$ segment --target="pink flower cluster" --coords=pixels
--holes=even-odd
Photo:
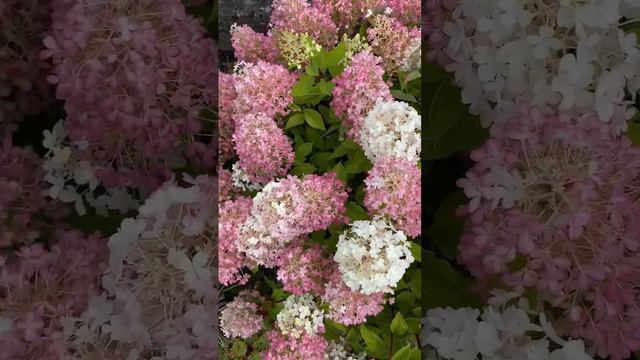
[[[285,248],[302,236],[340,222],[344,221],[345,204],[348,196],[347,190],[342,182],[338,180],[335,173],[327,173],[323,175],[311,175],[302,180],[293,176],[289,176],[276,182],[269,183],[254,199],[251,214],[241,229],[240,234],[240,247],[250,258],[263,265],[269,267],[275,267]]]
[[[45,230],[45,225],[65,214],[65,208],[43,197],[42,192],[46,187],[43,180],[42,160],[31,148],[11,147],[3,147],[0,151],[0,248],[9,247],[16,244],[29,243],[39,237],[41,232]]]
[[[328,14],[340,31],[348,32],[348,31],[353,29],[366,15],[368,10],[373,9],[379,0],[319,0],[313,1],[313,6],[323,13]]]
[[[221,202],[219,206],[218,245],[218,280],[222,285],[243,284],[247,282],[249,278],[248,274],[243,274],[242,270],[245,266],[249,267],[254,264],[247,259],[245,255],[239,251],[237,245],[239,237],[240,226],[247,220],[251,212],[252,200],[245,197],[238,197],[238,199]]]
[[[46,82],[46,76],[50,69],[50,65],[39,58],[39,52],[43,49],[42,38],[44,33],[50,25],[50,15],[51,5],[49,1],[35,0],[4,0],[0,5],[0,127],[0,139],[8,139],[16,128],[16,123],[21,121],[24,116],[37,114],[48,101],[51,95],[50,85]]]
[[[321,297],[322,301],[330,306],[327,315],[329,319],[348,326],[360,324],[366,322],[367,317],[376,315],[382,311],[385,303],[385,295],[381,292],[365,295],[358,291],[352,290],[345,284],[337,267],[334,267],[332,274],[330,276],[331,280],[325,284],[324,294]]]
[[[41,244],[26,245],[9,257],[2,257],[0,263],[0,336],[0,360],[29,359],[68,359],[68,346],[62,334],[64,318],[78,316],[86,309],[89,297],[94,294],[97,289],[101,273],[105,265],[106,241],[96,233],[86,237],[78,230],[57,230],[54,234],[55,243],[49,251]]]
[[[348,129],[348,135],[355,139],[357,139],[367,113],[379,102],[386,102],[392,100],[389,85],[383,80],[384,69],[381,65],[382,59],[367,51],[363,51],[355,55],[349,64],[342,73],[333,80],[334,84],[332,105],[335,111],[336,115],[344,121],[343,125]]]
[[[391,9],[391,15],[407,26],[415,26],[421,23],[422,8],[420,0],[382,0],[382,5],[387,7]]]
[[[273,27],[274,31],[287,31],[300,34],[307,34],[313,38],[321,45],[325,47],[330,47],[334,46],[337,40],[337,29],[330,16],[325,12],[319,10],[311,5],[305,0],[274,0],[272,6],[272,10],[270,22]]]
[[[444,49],[447,45],[449,39],[443,31],[444,25],[452,11],[458,3],[458,0],[426,0],[426,21],[424,25],[424,30],[427,37],[427,45],[429,49],[427,53],[427,59],[443,67],[450,63],[451,59],[445,54]]]
[[[235,81],[235,86],[237,94],[234,104],[234,114],[240,117],[251,114],[262,114],[268,117],[273,118],[286,115],[288,111],[287,107],[294,101],[290,92],[297,80],[297,75],[289,72],[284,66],[268,63],[261,60],[254,64],[247,64]]]
[[[640,294],[637,290],[640,285],[640,227],[636,219],[640,213],[640,176],[640,149],[633,147],[626,137],[609,139],[600,131],[601,123],[596,119],[577,119],[549,110],[521,106],[518,116],[503,125],[493,125],[491,139],[481,148],[471,153],[476,164],[459,183],[471,200],[465,211],[469,214],[467,227],[459,245],[459,259],[481,283],[495,277],[516,290],[535,289],[540,297],[558,309],[556,325],[560,334],[584,339],[593,353],[616,360],[624,359],[640,349]]]
[[[310,248],[305,250],[302,246],[297,246],[291,247],[283,252],[278,261],[277,279],[282,282],[284,290],[293,294],[299,296],[309,293],[316,295],[320,295],[324,293],[324,286],[328,282],[334,262],[324,252],[320,245],[316,244]]]
[[[261,331],[263,327],[264,319],[258,312],[259,308],[253,298],[260,297],[256,292],[249,292],[243,291],[230,302],[225,305],[221,311],[220,318],[220,324],[222,332],[229,338],[238,338],[247,339]]]
[[[261,60],[270,63],[274,63],[278,60],[280,53],[276,45],[272,36],[256,32],[246,25],[236,26],[231,28],[230,33],[234,54],[238,61],[250,63],[256,63]]]
[[[224,73],[220,73],[218,87],[219,94],[218,101],[218,151],[220,164],[232,158],[234,153],[233,134],[235,130],[234,122],[233,118],[234,104],[237,94],[235,90],[235,76]]]
[[[269,342],[269,348],[262,355],[263,359],[268,360],[324,360],[327,343],[323,336],[305,333],[298,338],[282,335],[278,329],[270,331],[267,335]]]
[[[421,233],[421,172],[415,164],[407,160],[393,157],[385,157],[375,163],[364,181],[366,185],[366,192],[364,204],[372,215],[388,216],[393,222],[396,227],[412,237],[418,237]]]
[[[368,39],[374,53],[382,59],[385,70],[391,73],[399,70],[406,62],[413,52],[420,48],[421,34],[420,28],[415,27],[409,28],[405,26],[396,19],[383,15],[376,15],[371,20],[372,26],[368,30]]]
[[[210,154],[211,134],[203,133],[203,112],[213,110],[217,97],[216,50],[199,21],[186,13],[183,5],[177,0],[147,0],[132,2],[102,2],[53,0],[52,31],[43,41],[47,49],[41,53],[43,57],[52,59],[55,67],[49,81],[56,85],[56,98],[64,100],[67,116],[65,127],[71,141],[85,140],[88,144],[83,154],[97,170],[95,176],[108,187],[124,185],[140,187],[148,191],[156,188],[170,176],[171,160],[177,152],[211,167],[215,165],[215,154]]]
[[[286,176],[294,161],[295,154],[287,136],[272,118],[259,114],[248,114],[236,119],[236,126],[233,138],[241,168],[246,171],[252,183],[264,184],[276,178]]]

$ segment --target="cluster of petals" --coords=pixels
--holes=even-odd
[[[326,316],[329,319],[348,326],[357,325],[366,322],[368,317],[376,315],[383,310],[385,302],[385,295],[382,291],[366,295],[352,289],[346,285],[339,271],[335,269],[325,287],[324,292],[321,297],[323,303],[328,305]]]
[[[390,156],[405,159],[411,162],[417,162],[421,152],[421,117],[413,107],[403,101],[378,102],[367,114],[359,134],[359,142],[369,160],[374,163],[382,158]]]
[[[537,106],[556,106],[563,111],[570,111],[576,114],[596,114],[604,122],[612,122],[617,129],[626,130],[626,121],[635,113],[631,106],[640,87],[640,52],[636,34],[621,29],[622,20],[636,21],[640,15],[640,5],[636,2],[623,0],[582,2],[545,0],[508,1],[494,0],[480,2],[472,0],[460,0],[443,29],[450,40],[445,53],[453,60],[446,68],[454,73],[457,84],[462,87],[462,101],[470,105],[470,111],[480,115],[485,125],[505,121],[516,113],[518,101],[528,101]]]
[[[321,12],[329,15],[339,32],[347,33],[354,29],[359,22],[366,17],[367,13],[375,8],[381,0],[313,0],[313,6]]]
[[[327,340],[321,335],[305,334],[298,338],[283,335],[278,329],[268,331],[267,336],[269,342],[269,346],[267,350],[261,354],[263,360],[324,360],[324,356],[327,346]]]
[[[253,30],[247,25],[238,26],[235,23],[230,30],[231,41],[235,56],[238,61],[249,63],[256,63],[260,60],[271,63],[275,63],[279,59],[280,53],[272,37],[267,34],[258,33]]]
[[[337,263],[344,282],[349,288],[367,295],[379,292],[393,293],[393,289],[414,260],[410,250],[410,245],[404,232],[396,230],[388,221],[376,217],[373,221],[365,220],[354,221],[344,233],[339,236],[336,253],[334,259]]]
[[[259,313],[259,308],[257,303],[252,301],[255,294],[250,293],[245,290],[224,306],[220,312],[220,327],[225,337],[230,338],[238,338],[247,339],[261,331],[263,327],[264,319]]]
[[[48,80],[56,86],[56,97],[63,102],[67,116],[65,126],[71,141],[83,141],[87,144],[82,151],[83,156],[91,161],[98,179],[107,187],[123,185],[138,186],[149,192],[156,188],[146,188],[144,178],[156,177],[156,187],[167,179],[167,170],[175,166],[176,154],[211,167],[215,162],[210,150],[211,135],[204,130],[203,112],[213,110],[217,94],[216,50],[200,21],[186,13],[179,0],[99,2],[54,0],[53,5],[51,33],[42,40],[46,48],[40,55],[53,61],[54,69]]]
[[[333,224],[343,221],[347,191],[343,183],[337,179],[335,173],[327,173],[323,175],[314,175],[308,176],[303,180],[293,176],[269,183],[255,196],[250,216],[240,229],[240,238],[237,247],[251,259],[267,267],[276,267],[279,258],[287,247],[296,242],[299,237],[312,232],[324,229]]]
[[[293,163],[295,155],[293,148],[287,136],[274,119],[262,114],[247,114],[236,119],[236,124],[233,139],[240,166],[247,174],[252,182],[264,184],[276,178],[286,176]]]
[[[389,86],[383,79],[384,69],[381,64],[382,60],[368,51],[363,51],[353,56],[349,64],[340,75],[333,79],[334,84],[332,105],[337,116],[343,120],[343,126],[348,129],[348,135],[358,140],[366,115],[380,102],[390,102],[392,98]]]
[[[424,322],[422,343],[434,349],[441,358],[452,360],[494,359],[499,360],[593,360],[585,351],[585,346],[582,340],[564,340],[556,334],[544,314],[537,314],[530,309],[528,302],[522,298],[517,301],[513,300],[514,294],[500,294],[489,300],[489,304],[481,310],[469,308],[437,308],[428,310]],[[530,321],[536,314],[539,318],[539,323]]]
[[[298,296],[302,296],[306,293],[310,293],[316,295],[320,295],[324,293],[324,288],[330,277],[333,262],[324,252],[322,248],[319,244],[314,244],[311,248],[305,249],[301,246],[295,246],[288,249],[282,253],[278,262],[277,278],[283,285],[284,290]]]
[[[471,157],[477,163],[458,184],[470,200],[463,212],[469,214],[467,226],[459,245],[459,259],[481,283],[490,277],[497,277],[505,284],[519,291],[529,288],[536,289],[542,298],[559,310],[556,327],[562,334],[583,339],[592,353],[620,360],[640,349],[640,314],[637,310],[640,296],[636,290],[640,276],[640,230],[635,219],[640,212],[638,197],[638,176],[640,169],[640,151],[625,137],[609,139],[601,131],[601,122],[597,119],[578,119],[549,109],[521,106],[518,115],[502,125],[492,128],[492,138],[482,147],[472,152]]]
[[[45,188],[45,184],[43,180],[42,159],[29,147],[7,147],[0,148],[0,248],[7,247],[18,244],[31,242],[39,237],[47,222],[53,220],[51,216],[63,214],[65,210],[58,204],[54,204],[51,200],[44,197],[42,193]]]
[[[446,54],[445,49],[448,45],[448,37],[443,30],[446,22],[449,18],[451,12],[457,4],[459,0],[426,0],[426,19],[423,27],[426,37],[426,45],[428,49],[426,56],[428,60],[434,62],[444,68],[452,61]]]
[[[421,32],[419,27],[408,28],[397,20],[384,14],[380,14],[374,16],[370,21],[372,25],[367,31],[369,43],[374,53],[382,59],[384,67],[387,73],[392,73],[408,68],[407,60],[411,59],[413,53],[420,50],[421,42]]]
[[[54,243],[50,249],[39,243],[22,247],[8,256],[2,256],[0,263],[0,348],[0,360],[25,359],[46,359],[59,360],[68,359],[69,347],[63,336],[64,321],[67,317],[78,316],[86,309],[89,298],[98,290],[100,276],[105,266],[106,241],[97,232],[87,236],[76,230],[56,230],[51,237]]]
[[[249,280],[249,276],[241,272],[245,266],[249,267],[253,265],[238,248],[237,244],[239,240],[239,232],[242,225],[250,215],[253,202],[250,198],[243,197],[239,197],[234,200],[223,201],[219,206],[218,245],[218,281],[222,284],[227,286],[238,283],[243,284]]]
[[[337,40],[337,29],[330,16],[326,13],[312,6],[305,0],[275,0],[272,5],[272,9],[270,23],[275,31],[287,31],[300,34],[307,34],[324,47],[332,47]]]
[[[420,0],[381,0],[381,6],[390,9],[390,15],[397,19],[406,26],[416,26],[421,23],[422,9],[422,5]]]
[[[236,75],[235,83],[235,87],[237,94],[234,104],[234,114],[241,116],[252,114],[262,114],[267,117],[274,118],[279,115],[282,116],[288,113],[288,107],[293,101],[291,91],[297,79],[297,75],[289,72],[287,68],[281,65],[268,63],[261,60],[253,64],[245,64],[241,72]]]
[[[316,335],[324,333],[324,327],[323,323],[324,317],[324,311],[318,307],[312,294],[305,294],[301,296],[292,295],[288,297],[283,304],[283,309],[277,315],[277,325],[282,334],[295,338],[299,338],[306,334]]]
[[[34,115],[38,113],[51,97],[51,90],[46,78],[51,66],[40,58],[39,53],[43,48],[42,40],[43,34],[50,25],[50,15],[51,5],[49,1],[29,0],[5,0],[0,5],[0,67],[0,138],[10,137],[11,133],[16,130],[16,123],[22,120],[25,115]]]
[[[217,292],[214,287],[215,271],[213,267],[216,248],[214,241],[216,221],[213,203],[217,190],[209,177],[201,176],[197,178],[183,178],[188,187],[177,186],[174,182],[168,182],[150,196],[139,209],[137,217],[124,219],[117,233],[111,236],[108,243],[109,251],[108,265],[102,278],[103,293],[93,298],[89,308],[82,316],[69,320],[65,327],[65,334],[80,359],[92,358],[101,353],[113,353],[128,359],[150,358],[152,354],[172,354],[181,359],[207,359],[217,351],[214,324],[215,305],[217,301]]]
[[[235,83],[235,78],[233,75],[220,72],[219,77],[218,89],[219,93],[218,100],[218,148],[219,160],[221,164],[234,157],[234,151],[233,136],[235,129],[233,117],[234,111],[234,102],[236,98]]]
[[[365,192],[364,205],[371,214],[388,217],[398,229],[404,231],[408,236],[415,237],[421,235],[421,171],[415,164],[404,159],[392,157],[385,157],[375,163],[364,181],[366,187]]]

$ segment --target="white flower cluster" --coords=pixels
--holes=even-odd
[[[330,341],[326,349],[324,359],[327,360],[366,360],[366,354],[364,353],[355,354],[348,351],[346,346],[344,337],[342,337],[337,341]]]
[[[421,152],[421,140],[420,136],[421,128],[421,117],[414,108],[404,102],[393,101],[389,102],[379,102],[375,106],[367,115],[364,121],[362,129],[360,133],[360,143],[368,159],[373,162],[387,156],[392,156],[406,159],[412,162],[417,162]]]
[[[119,355],[123,349],[128,349],[127,359],[135,359],[147,352],[181,354],[170,358],[181,359],[201,358],[202,354],[217,349],[212,318],[217,298],[214,282],[216,270],[213,266],[216,252],[215,235],[216,223],[214,201],[215,191],[214,180],[204,175],[194,179],[185,176],[185,180],[192,186],[185,188],[168,182],[150,196],[140,208],[138,217],[124,219],[118,232],[111,236],[108,244],[110,252],[108,266],[102,279],[103,294],[91,300],[89,308],[79,319],[68,319],[65,329],[66,337],[76,345],[78,353],[90,358],[91,352],[116,351]],[[191,343],[191,348],[177,349],[186,343]]]
[[[289,296],[284,303],[284,308],[277,314],[277,321],[278,327],[283,335],[287,335],[294,338],[299,338],[305,334],[318,334],[324,332],[324,311],[318,308],[311,294],[306,294],[302,296]]]
[[[436,350],[438,358],[454,360],[474,360],[479,359],[506,360],[593,360],[586,352],[583,340],[563,340],[555,332],[543,313],[539,314],[540,324],[532,323],[530,316],[537,314],[530,309],[527,299],[519,298],[517,293],[494,293],[497,295],[489,300],[489,304],[481,313],[478,309],[467,308],[453,309],[448,307],[429,310],[423,322],[423,346],[429,346]],[[552,343],[562,348],[551,351],[548,349]]]
[[[99,215],[107,216],[107,210],[117,210],[124,213],[139,206],[139,202],[131,195],[130,189],[119,187],[106,190],[105,193],[95,197],[94,192],[101,183],[96,179],[94,169],[88,161],[79,159],[78,151],[87,147],[86,142],[69,143],[62,121],[58,121],[51,131],[45,130],[44,135],[43,145],[47,152],[44,158],[45,181],[52,185],[43,195],[68,203],[74,203],[76,211],[80,216],[86,213],[85,201],[94,208]]]
[[[393,293],[393,289],[414,260],[410,250],[410,245],[404,232],[397,230],[388,222],[380,218],[369,221],[356,221],[351,224],[349,229],[339,236],[336,253],[334,259],[338,264],[344,283],[353,290],[367,295],[378,292]]]
[[[251,182],[248,175],[244,169],[240,165],[238,161],[232,165],[232,184],[236,187],[244,191],[259,191],[263,186],[259,184],[255,184]]]
[[[640,86],[640,51],[635,34],[623,32],[621,20],[636,21],[640,13],[640,2],[633,0],[600,0],[586,1],[564,0],[461,0],[443,29],[450,39],[445,51],[453,61],[446,69],[455,72],[456,83],[462,87],[462,99],[473,113],[481,115],[484,126],[508,120],[514,113],[518,102],[522,101],[539,106],[557,106],[560,110],[583,116],[596,115],[604,122],[611,122],[620,130],[626,130],[626,121],[634,115],[631,105]],[[628,99],[625,92],[632,95]]]

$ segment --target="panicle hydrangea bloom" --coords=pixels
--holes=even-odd
[[[42,192],[45,188],[45,182],[43,181],[42,160],[31,148],[11,147],[1,147],[0,152],[0,248],[7,247],[22,243],[28,243],[39,237],[45,226],[50,220],[44,217],[57,216],[65,212],[60,203],[56,204],[43,196]]]
[[[234,109],[234,102],[237,96],[235,88],[235,78],[233,75],[220,72],[219,75],[219,82],[218,86],[219,92],[218,115],[218,136],[219,160],[221,164],[234,157],[234,152],[233,135],[235,128],[233,117]]]
[[[445,68],[452,60],[445,54],[445,49],[448,45],[448,37],[443,30],[445,23],[449,18],[451,12],[457,4],[459,0],[426,0],[426,20],[423,26],[424,31],[427,37],[426,42],[428,49],[426,56],[428,60],[433,62]]]
[[[334,260],[338,263],[340,272],[346,285],[353,290],[368,295],[378,292],[393,293],[393,289],[414,260],[410,250],[410,245],[404,232],[396,230],[392,225],[383,219],[378,218],[371,221],[354,221],[344,233],[340,235]]]
[[[375,163],[364,181],[366,186],[364,204],[371,214],[389,217],[397,228],[405,232],[408,236],[415,237],[419,236],[421,232],[421,171],[415,164],[403,159],[391,157],[385,157]]]
[[[254,199],[251,215],[242,227],[238,248],[247,254],[249,258],[265,266],[270,267],[276,266],[278,260],[285,248],[305,234],[324,229],[333,224],[344,221],[344,215],[345,203],[348,195],[343,183],[336,177],[335,173],[327,173],[321,176],[315,175],[306,176],[303,182],[297,177],[292,176],[268,183]]]
[[[307,34],[324,47],[330,48],[334,46],[337,40],[337,29],[335,25],[328,14],[313,7],[305,0],[274,0],[272,4],[272,9],[270,23],[274,31],[286,31],[301,34]]]
[[[626,120],[633,116],[632,101],[640,87],[640,52],[636,34],[624,32],[620,27],[622,19],[637,20],[640,3],[628,1],[593,1],[587,2],[544,0],[509,1],[495,0],[479,2],[474,0],[460,0],[444,27],[449,43],[445,53],[454,60],[446,68],[454,72],[457,84],[462,87],[462,99],[473,113],[481,115],[484,124],[506,121],[517,112],[517,102],[529,101],[538,106],[558,106],[560,110],[582,115],[594,113],[604,122],[612,122],[618,130],[626,130]],[[625,92],[632,94],[632,99],[627,98]]]
[[[247,25],[238,26],[237,24],[232,24],[230,31],[230,35],[235,57],[240,61],[251,63],[255,63],[261,60],[271,63],[277,62],[280,56],[280,54],[272,36],[256,32]]]
[[[413,162],[418,162],[421,151],[421,117],[415,109],[404,101],[378,102],[367,114],[359,134],[359,141],[368,159],[374,163],[382,158],[390,156],[401,158]]]
[[[239,162],[235,162],[232,166],[232,171],[231,178],[233,187],[241,191],[256,191],[262,189],[263,187],[262,185],[250,182],[251,180],[245,170],[241,167]]]
[[[346,50],[345,51],[345,56],[342,63],[347,65],[355,55],[363,51],[371,51],[371,47],[368,43],[366,38],[362,36],[358,33],[352,37],[350,37],[345,33],[340,41],[345,43]]]
[[[327,346],[324,359],[327,360],[366,360],[366,353],[359,353],[357,354],[350,352],[344,338],[342,337],[337,341],[330,341]]]
[[[482,310],[467,308],[454,309],[449,307],[428,310],[424,323],[422,341],[424,346],[433,347],[442,358],[453,360],[481,359],[510,360],[592,360],[592,357],[587,354],[582,340],[564,340],[557,336],[543,313],[539,314],[539,324],[531,321],[531,317],[538,315],[529,308],[528,301],[521,299],[513,305],[513,294],[502,294],[489,300],[489,305]]]
[[[245,290],[235,297],[231,302],[224,305],[220,312],[220,327],[224,335],[228,338],[238,338],[247,339],[261,331],[263,327],[264,318],[260,315],[258,305],[249,297],[255,297],[257,294],[248,294]]]
[[[308,293],[319,296],[323,294],[325,286],[329,279],[331,272],[333,262],[323,251],[320,245],[315,244],[310,248],[305,250],[302,246],[296,246],[285,250],[278,261],[277,279],[283,284],[284,290],[298,296]]]
[[[351,289],[345,284],[339,271],[333,267],[334,270],[330,281],[326,283],[324,293],[321,297],[323,303],[328,304],[329,308],[326,315],[327,318],[347,326],[356,325],[366,322],[367,317],[376,315],[383,310],[385,302],[385,296],[383,292],[378,292],[366,295]]]
[[[269,348],[261,355],[264,360],[324,360],[324,356],[327,346],[327,342],[324,337],[320,335],[304,334],[298,338],[283,335],[279,330],[275,329],[268,332],[267,336],[269,341]]]
[[[390,102],[392,98],[388,84],[383,79],[384,70],[381,65],[381,59],[377,57],[367,50],[353,56],[350,63],[341,74],[333,79],[335,86],[333,90],[333,99],[331,104],[335,111],[336,115],[344,121],[344,125],[348,130],[348,135],[358,140],[360,131],[363,125],[364,119],[369,111],[379,102]]]
[[[313,7],[324,13],[329,15],[340,32],[348,33],[367,15],[368,11],[374,9],[380,2],[380,0],[313,0]]]
[[[279,115],[284,117],[288,112],[287,108],[293,101],[291,91],[297,79],[297,75],[288,71],[283,65],[271,64],[260,60],[254,64],[246,64],[240,73],[236,75],[235,84],[237,95],[234,105],[234,114],[240,116],[244,116],[252,114],[262,114],[267,117],[274,118]]]
[[[49,1],[33,0],[4,0],[0,6],[0,139],[9,137],[16,128],[16,123],[20,121],[24,115],[36,115],[51,96],[50,86],[46,80],[46,76],[50,70],[50,66],[47,62],[40,59],[39,52],[43,49],[42,40],[43,34],[50,25],[50,17],[51,5]]]
[[[207,163],[208,167],[214,167],[215,154],[211,154],[208,144],[212,135],[203,133],[203,111],[212,111],[216,103],[217,89],[216,50],[200,21],[186,13],[183,5],[177,0],[156,0],[105,2],[54,0],[53,6],[51,34],[43,38],[46,49],[42,53],[43,58],[51,58],[54,64],[54,72],[47,79],[56,86],[56,98],[65,101],[66,121],[64,126],[71,141],[84,141],[85,145],[81,152],[96,170],[96,177],[107,187],[130,185],[152,191],[168,179],[168,169],[173,167],[176,155]]]
[[[312,37],[305,33],[295,33],[286,30],[275,32],[274,37],[282,58],[289,68],[299,70],[310,63],[312,58],[318,54],[322,50],[322,46],[317,43]]]
[[[249,275],[241,273],[244,266],[250,267],[253,265],[238,248],[239,232],[242,225],[250,215],[252,206],[252,199],[244,197],[239,197],[234,200],[222,201],[219,206],[218,245],[218,279],[220,283],[226,286],[237,283],[242,284],[246,283],[249,279]]]
[[[239,158],[239,165],[247,174],[252,182],[263,184],[267,183],[275,178],[286,176],[293,163],[295,155],[292,145],[283,130],[279,128],[275,120],[261,114],[249,114],[236,119],[236,128],[233,137],[235,148]]]
[[[136,194],[128,186],[117,186],[120,180],[101,183],[97,178],[97,174],[100,170],[93,167],[91,160],[84,151],[88,145],[85,141],[71,142],[68,138],[62,121],[58,121],[51,131],[44,131],[43,145],[47,152],[44,159],[43,168],[45,172],[44,179],[50,186],[46,191],[47,196],[65,203],[74,203],[76,211],[81,215],[86,214],[85,201],[95,208],[96,213],[107,216],[109,208],[124,213],[139,206]],[[134,178],[145,182],[152,187],[156,186],[157,179],[151,178],[130,172],[120,171],[122,183],[127,183],[128,179]],[[149,170],[164,174],[167,168],[157,169]],[[101,184],[106,189],[100,193],[96,192]]]
[[[140,208],[138,217],[124,219],[118,232],[109,239],[109,262],[102,281],[105,292],[94,300],[88,311],[79,318],[70,319],[65,328],[65,334],[74,347],[79,359],[91,358],[98,353],[124,354],[127,359],[149,358],[153,356],[172,356],[182,359],[207,359],[217,351],[217,342],[214,330],[214,311],[217,300],[217,292],[214,286],[215,275],[213,265],[215,260],[216,246],[214,239],[217,220],[215,216],[214,200],[217,191],[214,181],[205,175],[195,179],[184,177],[189,187],[180,187],[169,181],[150,196]]]
[[[56,230],[53,234],[54,244],[49,251],[40,243],[23,246],[10,257],[3,257],[0,263],[0,345],[0,360],[27,359],[41,359],[64,360],[68,359],[68,345],[62,335],[65,316],[78,316],[86,309],[89,297],[96,291],[105,262],[103,255],[106,251],[105,240],[97,233],[86,236],[75,230]]]
[[[382,0],[382,5],[387,7],[391,10],[390,15],[397,19],[407,26],[416,26],[420,24],[422,12],[421,1],[419,0]]]
[[[301,296],[292,295],[287,298],[284,303],[284,307],[277,315],[277,322],[278,328],[283,335],[294,338],[299,339],[305,334],[315,335],[324,333],[324,327],[323,323],[324,317],[324,311],[318,308],[312,294],[306,294]]]
[[[478,280],[496,277],[518,291],[528,288],[535,288],[539,295],[559,310],[556,324],[561,334],[584,339],[592,353],[619,360],[640,349],[640,314],[637,310],[640,296],[636,290],[640,280],[640,228],[635,220],[640,211],[638,199],[638,175],[640,171],[640,150],[633,147],[627,137],[608,139],[601,131],[602,124],[597,118],[578,119],[551,111],[521,106],[519,115],[504,124],[494,126],[491,139],[483,147],[472,152],[472,159],[478,163],[458,183],[470,200],[465,210],[469,215],[467,226],[459,245],[459,258]]]
[[[382,59],[385,70],[389,73],[393,73],[399,70],[407,68],[408,63],[411,59],[414,52],[420,51],[421,43],[421,32],[419,27],[408,28],[395,19],[383,14],[373,16],[370,21],[372,26],[368,30],[368,39],[374,53]]]

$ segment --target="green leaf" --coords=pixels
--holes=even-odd
[[[300,176],[314,173],[316,171],[316,167],[312,164],[307,163],[303,163],[294,167],[291,171],[292,175]]]
[[[292,95],[295,97],[299,97],[304,96],[309,94],[316,80],[311,76],[307,74],[302,74],[294,86],[292,90]]]
[[[347,155],[352,151],[343,145],[345,144],[343,143],[334,150],[331,156],[331,159],[339,158],[340,157]]]
[[[319,152],[317,153],[311,157],[311,162],[319,168],[325,171],[327,167],[331,165],[332,162],[330,156],[331,158],[331,153],[327,152]]]
[[[392,96],[396,99],[405,101],[410,102],[417,102],[417,99],[412,95],[396,89],[392,89],[391,92]]]
[[[386,345],[384,341],[375,333],[371,330],[365,325],[360,325],[360,333],[366,345],[365,349],[368,355],[381,359],[385,359],[387,357],[386,350]]]
[[[471,280],[454,270],[446,260],[439,259],[431,252],[427,251],[422,263],[422,269],[425,276],[425,283],[422,292],[422,299],[423,311],[434,308],[446,306],[457,307],[475,307],[480,304],[479,300],[468,291]]]
[[[305,72],[310,76],[318,76],[319,74],[319,72],[317,64],[313,63],[306,67]]]
[[[318,84],[318,87],[321,93],[327,95],[327,96],[331,96],[332,95],[332,91],[335,86],[332,82],[327,82],[323,80]]]
[[[394,334],[402,336],[403,335],[407,332],[408,328],[408,326],[403,316],[400,312],[397,312],[390,325],[391,332]]]
[[[295,163],[297,164],[304,163],[305,160],[307,156],[308,155],[312,152],[313,148],[313,143],[307,142],[308,143],[304,143],[297,146],[295,152]]]
[[[301,113],[295,113],[291,116],[290,116],[286,123],[285,130],[302,124],[305,122],[305,118],[303,114]]]
[[[412,255],[417,262],[421,262],[422,248],[418,243],[411,241],[410,243],[411,247],[411,251]]]
[[[352,221],[361,220],[368,220],[369,216],[367,212],[363,207],[356,203],[352,201],[349,201],[346,205],[346,214]]]
[[[427,118],[430,130],[430,136],[437,139],[454,126],[464,115],[467,111],[466,107],[461,103],[460,90],[452,85],[449,80],[444,80],[439,84],[433,97],[430,102],[430,106]]]
[[[455,259],[457,255],[457,246],[464,227],[464,218],[458,216],[456,212],[458,208],[468,201],[462,190],[456,190],[445,197],[442,201],[436,213],[432,224],[427,231],[433,244],[441,251],[443,255],[450,259]]]
[[[391,359],[392,360],[410,360],[411,358],[412,348],[411,344],[407,344],[395,353]]]
[[[334,166],[333,170],[336,174],[339,179],[346,182],[348,178],[348,175],[342,163],[338,163]]]
[[[324,58],[324,68],[329,68],[338,65],[342,62],[345,57],[346,53],[346,42],[341,42],[340,44],[330,51],[326,53],[326,55]]]
[[[307,123],[307,124],[313,128],[321,130],[325,130],[325,127],[320,113],[312,109],[304,109],[304,116]]]

